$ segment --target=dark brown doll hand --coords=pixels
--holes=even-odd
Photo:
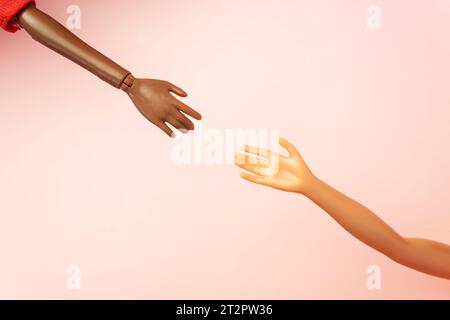
[[[171,137],[175,136],[173,132],[167,124],[169,124],[183,132],[194,129],[194,124],[186,115],[193,117],[194,119],[201,120],[202,116],[193,109],[174,97],[172,93],[184,98],[188,94],[183,90],[172,84],[166,81],[150,79],[139,79],[128,76],[121,88],[122,90],[126,92],[142,115]]]

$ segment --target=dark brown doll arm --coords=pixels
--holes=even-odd
[[[93,73],[103,80],[115,87],[119,88],[125,78],[130,72],[96,50],[84,42],[50,16],[31,5],[17,15],[19,25],[29,33],[34,40],[55,51],[76,63]]]
[[[31,5],[18,14],[17,19],[20,26],[35,40],[78,64],[113,86],[126,92],[143,116],[170,136],[174,136],[173,130],[166,124],[169,124],[183,132],[194,129],[194,123],[186,116],[188,115],[198,120],[202,119],[200,114],[173,96],[172,93],[182,97],[188,96],[185,91],[166,81],[153,79],[142,79],[136,78],[127,70],[93,48],[80,39],[53,18]]]

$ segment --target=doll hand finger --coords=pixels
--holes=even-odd
[[[241,153],[236,153],[235,156],[235,164],[251,164],[265,166],[265,167],[270,166],[271,162],[270,160],[263,158],[256,157],[252,155]]]
[[[264,182],[264,178],[260,176],[255,175],[244,172],[241,172],[240,175],[242,178],[248,181],[258,184],[265,184]]]
[[[163,122],[157,122],[159,123],[154,124],[158,127],[168,135],[169,137],[174,138],[175,136],[175,135],[171,129]]]
[[[235,160],[235,164],[239,167],[250,172],[260,176],[265,175],[265,173],[264,173],[267,169],[268,168],[259,164],[244,163],[240,163],[236,158]]]
[[[299,152],[294,145],[293,145],[285,139],[284,138],[280,138],[279,141],[280,145],[287,150],[290,156],[297,157],[297,158],[300,157],[300,153]]]
[[[187,97],[188,95],[184,90],[173,84],[168,82],[170,92],[175,94],[181,97]]]
[[[184,113],[192,117],[197,120],[201,120],[202,119],[202,115],[184,103],[176,99],[175,98],[176,102],[177,103],[175,103],[178,109],[182,111]]]
[[[181,113],[182,112],[177,111],[174,117],[178,122],[182,123],[185,128],[185,129],[190,130],[194,130],[195,127],[193,122]]]
[[[247,153],[256,155],[267,159],[271,157],[272,156],[272,152],[266,149],[245,145],[244,147],[243,145],[243,150]]]

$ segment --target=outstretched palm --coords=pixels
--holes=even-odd
[[[248,171],[240,174],[242,178],[252,182],[285,191],[292,192],[304,193],[309,183],[314,177],[310,170],[295,147],[286,140],[280,137],[279,143],[290,153],[287,157],[268,150],[247,145],[243,147],[244,153],[237,153],[235,159],[235,164],[241,168]]]

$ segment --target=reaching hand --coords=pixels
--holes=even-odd
[[[181,97],[187,97],[187,92],[168,82],[160,80],[148,79],[137,79],[132,78],[131,86],[123,86],[122,89],[127,93],[143,116],[162,130],[170,137],[174,137],[174,133],[166,123],[168,123],[183,132],[194,129],[194,123],[185,115],[188,115],[198,120],[201,120],[201,115],[193,109],[175,98],[171,93],[173,93]]]
[[[135,79],[129,71],[88,45],[51,17],[38,9],[33,5],[28,5],[17,16],[18,22],[35,40],[73,61],[96,75],[116,88],[120,88],[128,94],[139,111],[149,120],[170,136],[173,136],[173,132],[166,124],[170,124],[181,131],[194,130],[194,125],[187,115],[199,120],[201,119],[201,115],[190,107],[176,99],[171,93],[184,97],[188,96],[186,92],[172,84],[165,81],[148,79]],[[23,3],[26,1],[18,1]]]
[[[249,181],[259,184],[264,185],[284,191],[293,192],[304,194],[310,184],[315,178],[310,170],[295,147],[283,138],[280,138],[279,143],[289,152],[289,156],[284,156],[267,150],[246,145],[242,148],[247,154],[237,153],[235,159],[235,164],[241,168],[252,173],[242,172],[241,177]]]

